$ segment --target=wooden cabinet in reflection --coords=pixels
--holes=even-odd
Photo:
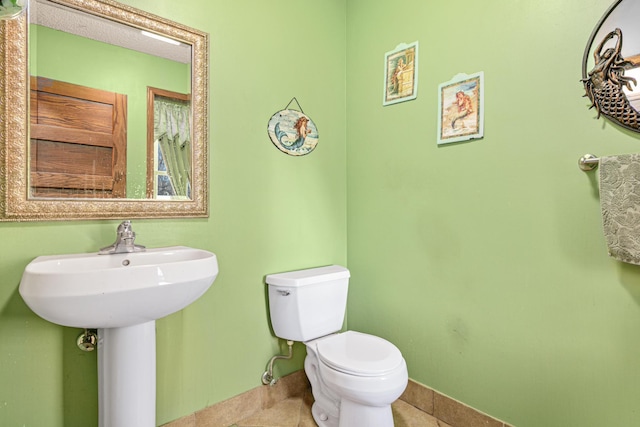
[[[119,94],[39,77],[31,77],[30,120],[30,197],[126,198],[126,142],[127,96]]]

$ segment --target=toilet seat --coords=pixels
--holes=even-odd
[[[381,376],[394,370],[403,364],[403,356],[397,347],[383,338],[353,331],[346,332],[333,335],[317,340],[316,345],[318,357],[324,364],[337,371],[356,376],[368,377]]]

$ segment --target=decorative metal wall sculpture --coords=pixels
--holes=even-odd
[[[582,80],[584,84],[587,96],[592,102],[591,108],[596,108],[599,118],[601,114],[606,116],[617,123],[637,131],[640,126],[640,115],[632,106],[623,90],[624,87],[631,91],[637,83],[635,78],[625,76],[625,69],[635,68],[634,64],[623,57],[621,53],[623,38],[621,29],[617,28],[605,36],[593,52],[595,65],[586,78]],[[610,40],[615,40],[615,47],[605,47]]]
[[[582,80],[586,93],[591,102],[590,108],[595,108],[598,119],[602,116],[618,125],[635,132],[640,132],[640,62],[640,34],[637,23],[640,16],[640,0],[614,0],[591,33],[584,52],[582,64]]]

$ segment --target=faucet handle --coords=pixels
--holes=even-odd
[[[133,231],[130,220],[125,220],[118,225],[116,241],[111,245],[100,249],[99,254],[104,254],[127,253],[145,251],[145,246],[141,245],[135,244],[136,233]]]
[[[131,222],[130,220],[126,220],[122,222],[121,222],[118,227],[116,232],[120,234],[126,232],[130,232],[132,231]]]
[[[131,240],[135,239],[135,233],[132,228],[130,220],[126,220],[121,223],[118,227],[117,232],[118,236],[123,239],[131,239]]]

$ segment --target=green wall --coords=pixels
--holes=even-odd
[[[579,171],[576,161],[586,153],[605,155],[640,151],[640,138],[595,118],[580,82],[582,56],[588,37],[611,0],[496,0],[480,2],[470,0],[373,2],[366,0],[347,0],[348,264],[352,274],[349,305],[349,327],[387,337],[401,349],[408,363],[410,377],[518,427],[638,426],[637,403],[640,399],[640,268],[609,259],[602,233],[596,174]],[[440,147],[436,146],[438,86],[458,73],[480,72],[485,73],[485,136],[483,140]],[[389,107],[381,107],[383,55],[399,43],[420,40],[420,74],[418,100]]]
[[[130,1],[126,3],[210,33],[210,59],[210,174],[211,214],[209,219],[133,220],[139,243],[152,247],[180,244],[210,250],[217,254],[221,272],[209,292],[185,310],[157,322],[158,375],[157,422],[162,424],[261,385],[261,377],[271,356],[286,351],[286,345],[273,337],[268,321],[264,279],[265,274],[334,263],[346,265],[346,218],[345,5],[343,0],[316,1],[280,0],[276,4],[254,1],[191,1],[176,7],[174,2],[147,0]],[[96,354],[80,352],[74,344],[80,329],[58,327],[39,318],[26,307],[17,291],[24,266],[38,255],[91,252],[113,242],[118,220],[27,223],[0,223],[0,425],[4,427],[97,427],[97,393]],[[313,154],[298,158],[281,153],[270,141],[266,128],[271,115],[285,107],[294,95],[319,129],[320,140]],[[302,368],[303,346],[295,345],[296,361],[277,363],[278,376]]]
[[[269,331],[263,275],[296,268],[346,262],[352,272],[348,327],[386,337],[402,349],[412,378],[519,427],[625,427],[637,424],[640,383],[638,331],[640,327],[640,269],[608,258],[602,234],[596,174],[579,171],[576,160],[586,153],[602,155],[639,151],[640,138],[594,117],[579,83],[582,53],[591,30],[609,4],[609,0],[524,1],[518,0],[424,2],[416,0],[389,2],[363,0],[193,1],[176,8],[172,1],[128,0],[129,4],[211,33],[211,215],[210,219],[134,221],[140,242],[149,246],[184,244],[217,252],[221,274],[205,296],[185,310],[158,322],[158,423],[169,421],[257,386],[269,357],[286,348]],[[0,224],[0,425],[42,427],[85,426],[96,417],[95,355],[78,352],[74,343],[79,330],[51,325],[32,314],[16,292],[22,270],[35,255],[92,251],[114,240],[115,221]],[[485,72],[485,137],[480,141],[436,147],[437,86],[458,73]],[[284,155],[271,145],[265,131],[268,118],[295,96],[320,129],[320,142],[314,153],[298,159]],[[381,106],[384,53],[402,42],[420,41],[420,86],[417,100],[386,107]],[[279,375],[302,367],[303,346],[296,344],[296,361],[278,364]]]
[[[37,52],[30,56],[30,75],[44,77],[121,94],[127,95],[127,197],[137,199],[146,198],[147,118],[147,87],[153,87],[181,93],[190,93],[190,65],[80,37],[37,25],[30,25],[30,52]]]

